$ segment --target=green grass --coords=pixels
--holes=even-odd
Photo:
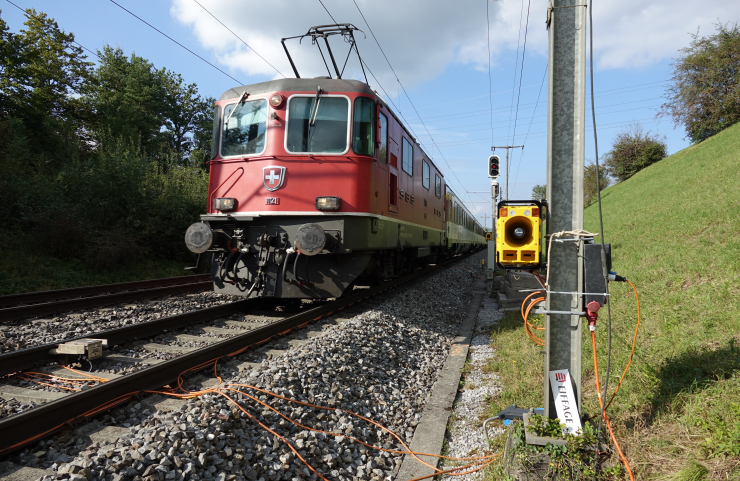
[[[47,254],[42,250],[25,248],[16,242],[1,243],[6,247],[0,250],[0,295],[95,285],[188,275],[189,271],[184,270],[185,264],[181,261],[150,259],[139,262],[132,262],[126,265],[96,268],[76,259],[58,259]]]
[[[641,171],[632,178],[603,191],[603,216],[606,242],[612,243],[613,269],[633,282],[639,291],[642,319],[633,364],[610,410],[612,422],[637,479],[740,479],[740,242],[740,123],[705,141],[681,151]],[[491,413],[515,403],[521,406],[541,405],[542,356],[525,334],[520,316],[511,313],[504,319],[493,342],[500,352],[490,368],[501,374],[505,392],[491,403]],[[631,288],[625,283],[610,284],[613,337],[611,392],[628,361],[636,319],[636,303]],[[597,413],[590,337],[584,328],[583,359],[584,410]],[[602,310],[597,335],[600,376],[603,383],[606,365],[606,309]],[[585,210],[585,230],[598,233],[598,208],[595,204]],[[519,363],[532,364],[523,368],[505,369]]]

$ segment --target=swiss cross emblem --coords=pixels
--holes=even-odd
[[[264,187],[269,191],[274,191],[282,187],[284,180],[286,171],[286,167],[276,166],[268,166],[263,168],[263,175],[262,173]]]

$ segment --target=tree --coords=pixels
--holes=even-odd
[[[90,76],[92,63],[88,62],[82,48],[76,44],[74,34],[62,31],[54,20],[29,8],[26,12],[26,27],[17,34],[9,33],[5,22],[0,23],[0,90],[0,111],[5,119],[14,118],[21,121],[30,144],[35,146],[38,154],[61,161],[67,158],[82,146],[79,137],[84,137],[84,122],[87,114],[80,96]]]
[[[187,84],[180,75],[164,69],[157,69],[147,60],[134,54],[128,58],[121,49],[107,46],[99,54],[102,60],[94,75],[86,99],[96,113],[95,129],[99,138],[108,138],[109,131],[115,136],[140,144],[149,157],[160,157],[171,152],[176,154],[181,164],[188,162],[192,150],[198,146],[197,134],[206,127],[210,133],[211,111],[215,100],[211,97],[204,99],[198,94],[197,84]]]
[[[597,169],[595,163],[590,163],[585,166],[584,175],[584,207],[587,207],[597,201]],[[599,190],[603,190],[611,184],[611,180],[608,175],[606,167],[604,165],[600,165],[598,170]]]
[[[531,198],[534,200],[538,200],[547,198],[546,197],[546,185],[542,184],[544,185],[535,185],[532,189]]]
[[[694,33],[689,47],[682,49],[680,55],[673,64],[672,86],[667,90],[668,102],[662,106],[661,116],[670,115],[676,125],[683,125],[689,138],[693,143],[700,142],[726,128],[740,120],[740,30],[736,22],[731,28],[726,24],[718,23],[716,34],[704,37]]]
[[[108,133],[125,140],[140,144],[145,151],[152,153],[160,150],[162,140],[160,134],[163,123],[163,115],[165,96],[162,74],[147,60],[134,54],[128,59],[120,48],[114,49],[106,45],[98,54],[101,59],[100,63],[94,74],[85,99],[95,113],[94,129],[98,140],[108,137]]]
[[[604,166],[608,174],[620,181],[624,181],[646,167],[666,157],[667,153],[667,147],[663,138],[649,132],[645,132],[640,124],[633,121],[625,130],[618,134],[612,145],[612,149],[603,156]]]

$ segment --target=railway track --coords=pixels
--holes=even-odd
[[[175,381],[181,373],[215,359],[228,357],[260,344],[351,306],[369,298],[430,273],[454,260],[423,270],[374,288],[359,290],[356,294],[280,319],[272,319],[246,332],[237,330],[239,321],[232,321],[231,328],[235,335],[224,340],[212,337],[200,342],[207,342],[207,346],[194,350],[182,349],[178,356],[171,360],[153,362],[151,366],[73,394],[63,395],[58,399],[0,421],[0,455],[17,449],[39,438],[87,417],[100,406],[106,406],[106,410],[129,400],[136,394],[158,389]],[[105,339],[110,346],[136,341],[185,327],[224,317],[250,307],[256,307],[254,300],[244,300],[211,308],[94,334],[96,338]],[[51,344],[14,352],[0,356],[0,374],[7,374],[52,361],[54,357],[49,352],[56,344]],[[181,339],[196,342],[200,339],[186,334],[179,335]]]
[[[212,283],[209,275],[197,275],[114,284],[49,291],[0,296],[0,323],[6,323],[26,318],[49,315],[65,311],[78,310],[177,294],[196,292],[212,288]]]

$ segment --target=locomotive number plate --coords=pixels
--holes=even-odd
[[[268,205],[278,205],[279,203],[279,197],[265,197],[265,204]]]

